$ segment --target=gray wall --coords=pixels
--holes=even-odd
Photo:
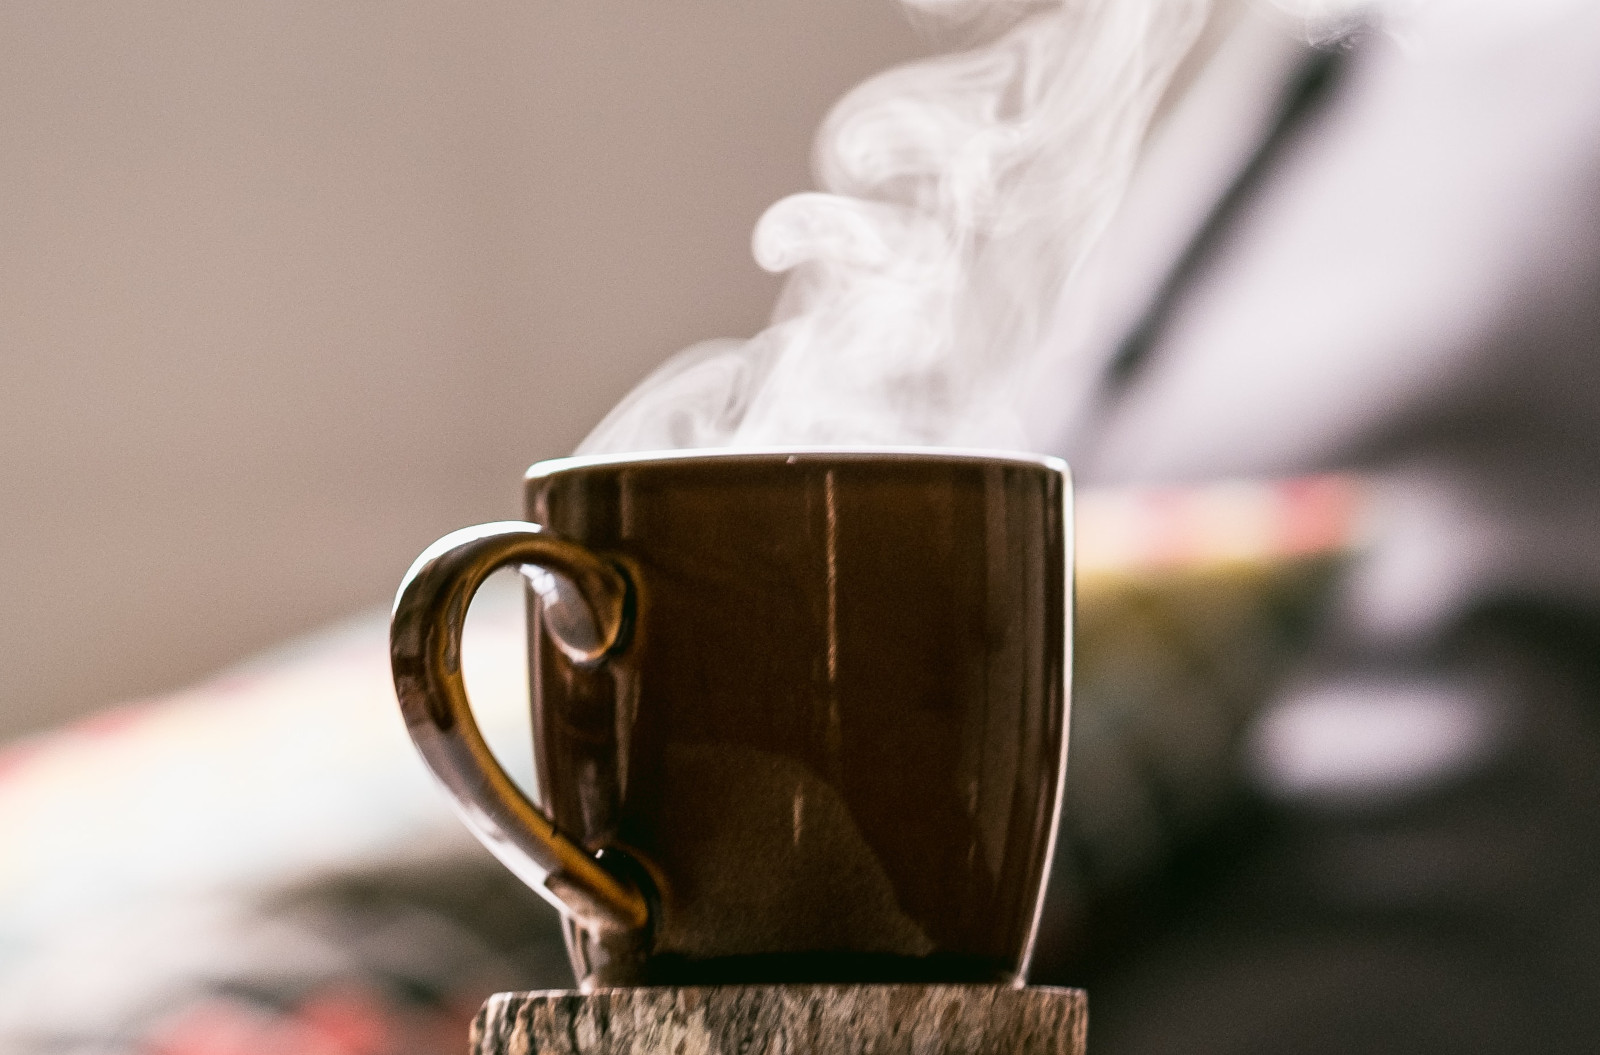
[[[748,231],[766,204],[806,185],[811,128],[851,82],[922,47],[890,0],[608,0],[457,3],[444,0],[274,0],[0,5],[0,707],[0,735],[38,727],[121,698],[170,689],[294,633],[386,601],[415,551],[450,527],[516,514],[519,471],[530,461],[566,452],[617,397],[665,355],[691,340],[758,329],[777,286],[748,260]]]

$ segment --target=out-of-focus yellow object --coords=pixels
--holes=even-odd
[[[1076,501],[1077,586],[1072,741],[1060,866],[1086,889],[1116,888],[1148,873],[1223,814],[1239,789],[1236,768],[1238,738],[1303,648],[1327,602],[1339,568],[1359,544],[1365,504],[1361,482],[1349,477],[1328,476],[1277,481],[1081,492]]]

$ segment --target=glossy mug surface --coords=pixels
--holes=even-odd
[[[564,912],[573,967],[582,986],[775,981],[1020,981],[1026,971],[1059,811],[1067,724],[1070,487],[1062,463],[1028,456],[912,450],[811,449],[561,460],[534,466],[527,475],[527,521],[488,525],[448,535],[417,560],[396,602],[391,642],[397,690],[414,741],[486,846]],[[531,804],[495,763],[474,726],[459,675],[459,638],[467,603],[490,571],[521,564],[530,583],[530,662],[538,801]]]

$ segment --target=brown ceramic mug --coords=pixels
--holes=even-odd
[[[1063,463],[1033,456],[905,449],[799,449],[569,459],[535,465],[526,476],[528,519],[456,531],[429,548],[410,570],[394,606],[391,656],[400,703],[414,742],[480,839],[509,867],[564,912],[573,967],[582,986],[740,982],[963,981],[1020,984],[1027,967],[1059,810],[1068,722],[1070,490]],[[495,568],[520,564],[530,583],[530,662],[538,804],[529,801],[496,763],[475,726],[461,682],[459,637],[471,595]]]

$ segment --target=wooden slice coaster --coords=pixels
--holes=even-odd
[[[1082,990],[962,985],[735,985],[712,987],[619,988],[587,993],[564,991],[502,993],[488,999],[472,1026],[472,1055],[1084,1055],[1087,1003]]]

